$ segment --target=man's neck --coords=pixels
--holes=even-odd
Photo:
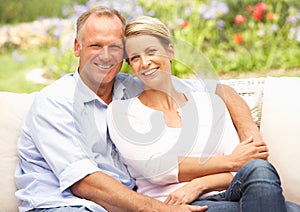
[[[113,94],[113,85],[115,84],[101,84],[101,85],[98,90],[97,92],[97,96],[99,97],[107,104],[111,103]]]

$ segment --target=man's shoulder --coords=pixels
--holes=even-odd
[[[137,77],[130,75],[132,74],[123,73],[119,73],[116,77],[116,78],[119,82],[123,84],[123,85],[126,89],[127,98],[131,98],[136,96],[140,94],[143,90],[143,84]]]
[[[36,97],[36,99],[40,100],[40,101],[44,99],[54,99],[58,100],[63,98],[64,99],[73,99],[74,94],[75,90],[76,84],[73,74],[67,74],[55,81],[51,84],[45,87],[40,91]]]
[[[173,82],[176,89],[181,92],[206,92],[215,93],[217,84],[219,83],[218,80],[212,79],[199,79],[201,78],[195,79],[184,79],[173,76],[172,79]]]
[[[140,84],[141,83],[139,79],[136,77],[128,73],[119,73],[116,75],[116,79],[121,82],[124,83],[131,83],[131,82]]]

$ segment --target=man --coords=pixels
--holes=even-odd
[[[135,185],[133,180],[128,174],[126,168],[120,160],[114,146],[111,142],[107,133],[106,112],[107,105],[114,99],[125,99],[135,96],[141,92],[142,88],[140,83],[129,75],[119,74],[124,54],[123,40],[125,20],[118,12],[112,9],[103,7],[97,7],[82,14],[77,21],[77,34],[74,45],[74,55],[79,58],[79,67],[77,72],[63,77],[41,91],[36,98],[24,122],[18,146],[20,160],[16,170],[16,184],[19,190],[16,192],[16,196],[23,201],[19,211],[31,210],[36,211],[156,211],[205,211],[206,207],[183,205],[168,205],[143,195],[139,194],[132,190]],[[245,107],[246,113],[241,109],[232,111],[233,118],[241,113],[247,114],[236,122],[242,139],[252,134],[259,136],[258,130],[254,127],[248,128],[247,123],[251,126],[255,125],[249,116],[249,109]],[[225,95],[229,97],[229,104],[243,104],[236,94],[224,86]],[[242,158],[246,161],[259,157],[254,154],[246,155]],[[259,145],[254,145],[252,149],[256,150],[256,146],[264,145],[261,141]],[[220,92],[222,87],[218,86],[216,93]],[[232,109],[233,105],[227,108]]]

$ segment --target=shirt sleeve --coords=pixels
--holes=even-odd
[[[52,171],[59,181],[61,192],[85,176],[99,170],[96,163],[92,160],[91,160],[81,142],[84,137],[82,133],[77,130],[74,118],[72,102],[65,99],[63,101],[53,98],[43,97],[36,102],[32,111],[31,117],[28,122],[31,129],[31,135],[39,154],[42,155],[40,159],[38,155],[32,157],[43,167]]]

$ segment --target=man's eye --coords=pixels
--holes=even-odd
[[[95,48],[102,48],[97,44],[91,44],[90,47]]]
[[[157,49],[150,49],[146,52],[151,55],[151,54],[155,54],[157,51]]]
[[[118,45],[112,45],[108,47],[111,49],[117,50],[122,49],[122,47]]]

